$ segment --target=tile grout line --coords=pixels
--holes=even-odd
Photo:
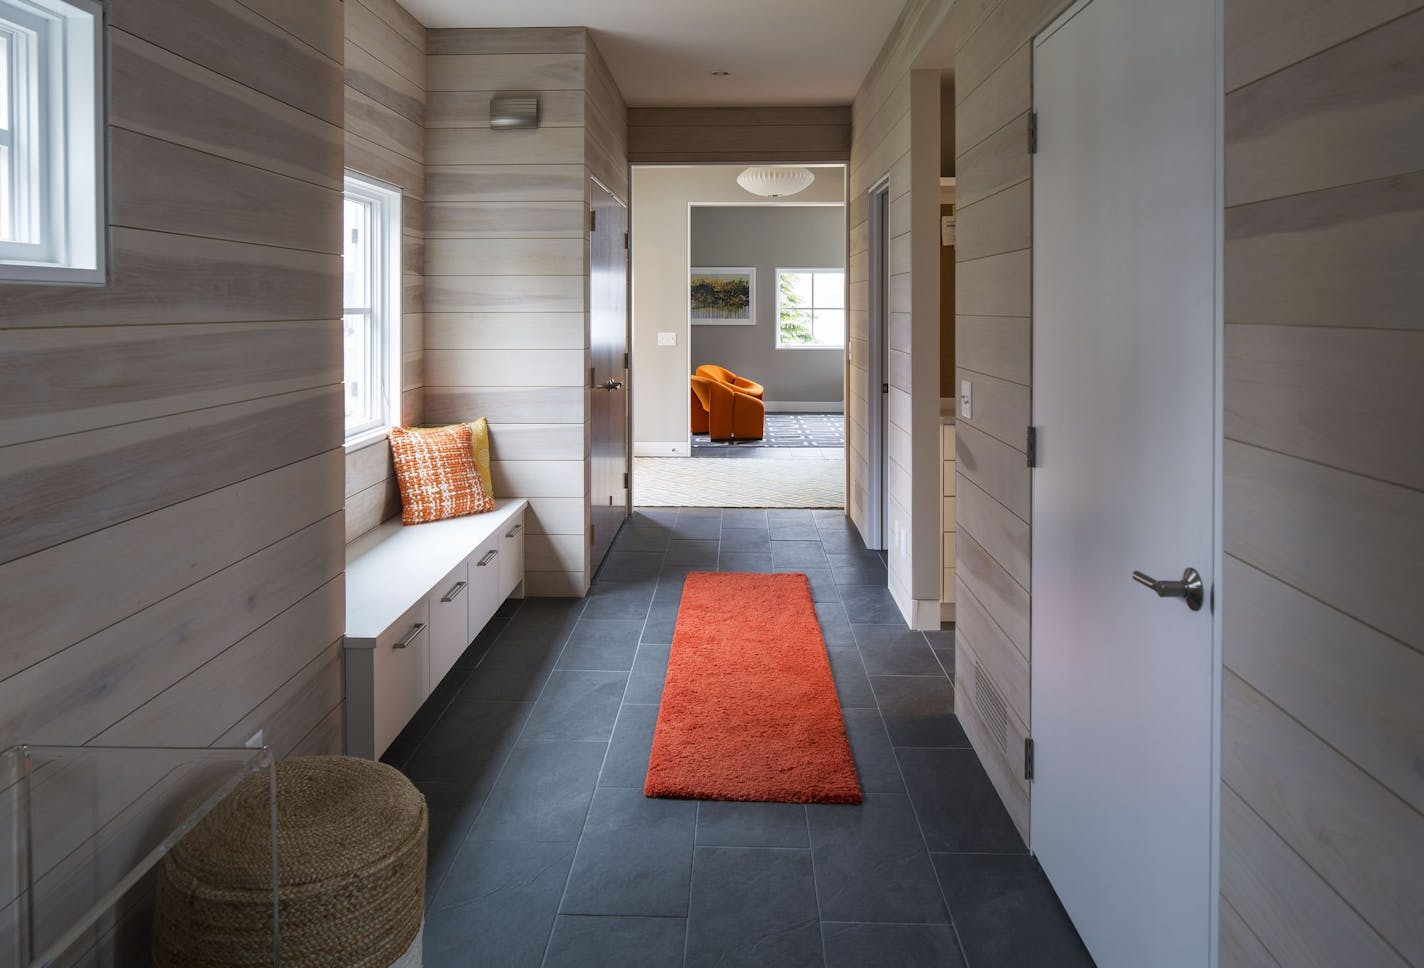
[[[552,934],[556,927],[564,904],[567,898],[568,891],[577,862],[587,824],[587,818],[601,785],[602,776],[611,753],[613,739],[616,735],[617,726],[622,717],[629,686],[631,682],[632,669],[636,664],[638,655],[642,650],[642,637],[646,629],[651,613],[653,599],[656,599],[657,585],[661,579],[655,578],[653,584],[653,593],[649,600],[648,609],[644,612],[642,628],[640,628],[638,640],[625,684],[623,695],[621,696],[617,712],[609,734],[609,739],[605,749],[605,755],[599,769],[590,798],[589,805],[585,812],[585,818],[580,828],[579,835],[575,843],[574,855],[571,859],[569,870],[554,913],[554,917],[550,927],[550,932],[545,941],[544,957],[541,961],[541,965],[546,963],[552,939]],[[666,549],[662,552],[662,559],[659,564],[659,571],[665,562],[668,553]],[[611,553],[618,536],[616,533],[609,546],[609,553]],[[588,609],[587,604],[592,596],[585,598],[584,610]],[[619,527],[620,532],[629,519],[625,519],[624,524]],[[694,842],[695,840],[695,826],[694,828]],[[597,576],[595,572],[595,581]]]
[[[468,835],[488,807],[489,801],[505,772],[509,761],[512,757],[533,716],[534,710],[545,691],[559,659],[566,649],[579,620],[587,607],[588,600],[586,596],[582,601],[567,634],[563,638],[562,643],[549,670],[530,704],[530,712],[521,724],[520,728],[503,759],[484,799],[466,831],[452,860],[450,870],[454,869],[459,857],[464,851],[468,843]],[[439,886],[442,890],[451,871],[447,871]],[[545,938],[545,951],[547,952],[549,937]],[[475,666],[476,670],[483,661],[483,656],[480,663]],[[520,609],[524,608],[522,603]]]
[[[871,691],[875,701],[875,707],[890,745],[893,759],[904,789],[904,796],[911,809],[930,870],[936,885],[965,968],[971,968],[967,954],[942,884],[934,864],[933,853],[929,849],[924,830],[899,758],[898,752],[889,734],[879,697],[871,684]],[[864,658],[857,640],[856,651],[861,659],[863,669],[865,669]],[[866,669],[867,681],[871,677]]]

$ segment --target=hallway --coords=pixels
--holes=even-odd
[[[792,965],[836,966],[917,965],[1024,968],[1091,964],[1034,858],[1030,857],[950,709],[954,634],[906,632],[886,587],[880,555],[866,551],[840,511],[713,509],[640,509],[625,526],[586,599],[510,601],[385,756],[425,792],[431,811],[425,962],[429,966]],[[811,581],[866,801],[857,807],[650,800],[641,791],[684,578],[694,570],[760,571],[804,571]]]

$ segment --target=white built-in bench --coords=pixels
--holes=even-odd
[[[380,757],[506,599],[512,595],[523,596],[525,499],[504,499],[492,512],[407,527],[393,519],[348,545],[346,572],[346,630],[344,644],[344,749],[350,756]]]

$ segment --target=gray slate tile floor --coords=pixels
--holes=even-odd
[[[695,966],[1069,968],[1092,963],[1033,856],[1029,856],[952,711],[953,631],[908,632],[886,588],[883,558],[866,550],[840,511],[647,509],[625,524],[587,599],[508,602],[385,756],[427,795],[431,816],[425,955],[426,968],[602,968]],[[809,574],[866,800],[859,806],[669,801],[641,795],[683,581],[691,570],[763,570],[774,568]]]

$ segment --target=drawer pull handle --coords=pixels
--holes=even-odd
[[[491,550],[476,564],[480,567],[487,566],[490,562],[496,558],[498,554],[498,550]]]
[[[504,536],[507,538],[512,538],[522,530],[523,526],[522,524],[517,524]]]
[[[393,649],[397,650],[404,649],[410,646],[420,634],[424,632],[427,627],[427,623],[417,623],[405,637],[394,644]]]
[[[452,587],[450,591],[440,598],[441,603],[448,603],[452,602],[464,591],[467,586],[467,581],[459,581]]]

